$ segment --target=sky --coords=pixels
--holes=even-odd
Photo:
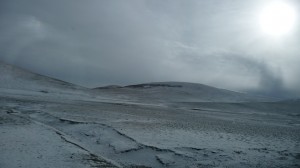
[[[0,60],[12,64],[28,69],[34,72],[88,87],[95,87],[113,84],[124,85],[150,82],[169,81],[176,81],[200,83],[232,90],[279,96],[300,96],[300,23],[296,22],[288,33],[278,36],[265,33],[261,26],[261,13],[265,7],[280,0],[145,0],[25,0],[0,0]],[[300,15],[300,3],[296,0],[283,0],[288,4]]]

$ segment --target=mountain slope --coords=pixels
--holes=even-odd
[[[62,81],[52,78],[37,74],[28,71],[21,68],[16,67],[12,65],[7,64],[0,61],[0,88],[3,89],[27,90],[32,91],[39,91],[46,92],[51,91],[70,92],[77,89],[83,89],[83,87],[77,86],[73,84]]]
[[[251,95],[217,88],[201,84],[178,82],[163,82],[149,83],[125,86],[124,87],[113,85],[106,87],[101,87],[97,88],[92,91],[88,89],[66,82],[45,76],[30,72],[26,70],[1,62],[0,63],[0,90],[19,90],[34,91],[46,93],[50,92],[61,93],[74,93],[83,91],[86,93],[91,93],[97,95],[106,96],[114,99],[139,102],[152,103],[181,102],[250,102],[269,101],[273,101],[273,99],[264,97]]]
[[[126,96],[127,99],[131,99],[140,101],[153,102],[248,102],[255,101],[253,102],[262,101],[271,101],[274,99],[265,97],[252,95],[247,94],[213,87],[201,84],[180,82],[158,82],[154,83],[147,83],[143,84],[131,85],[123,87],[104,87],[94,88],[100,92],[110,94],[121,95]]]

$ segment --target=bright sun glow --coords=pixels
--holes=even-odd
[[[294,8],[288,4],[287,4],[283,2],[277,2],[270,4],[265,7],[260,14],[259,19],[261,28],[263,32],[267,34],[275,37],[284,35],[290,33],[295,26],[296,20],[296,12]]]

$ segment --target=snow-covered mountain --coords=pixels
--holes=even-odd
[[[0,88],[3,89],[23,90],[32,91],[49,92],[53,91],[60,92],[71,92],[75,90],[81,89],[85,89],[83,87],[77,86],[73,84],[56,79],[49,77],[37,74],[26,70],[12,65],[10,65],[0,61]]]
[[[132,85],[121,87],[102,87],[94,88],[100,92],[118,95],[126,95],[128,99],[150,102],[163,102],[167,101],[174,102],[234,102],[269,101],[273,101],[276,99],[266,97],[247,94],[213,87],[201,84],[180,82],[158,82],[154,83],[148,83],[142,84]]]
[[[100,87],[92,90],[70,83],[49,77],[41,75],[1,62],[0,63],[0,90],[18,90],[33,91],[45,93],[51,92],[60,93],[74,93],[82,92],[95,95],[103,96],[126,101],[150,103],[188,102],[242,102],[273,101],[274,99],[264,97],[251,95],[243,93],[221,89],[201,84],[178,82],[161,82],[141,84],[125,86],[124,87],[113,85],[106,87]]]

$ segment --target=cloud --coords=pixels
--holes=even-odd
[[[29,1],[3,0],[0,5],[0,60],[21,66],[36,72],[85,86],[92,87],[109,84],[127,84],[158,81],[175,81],[198,82],[229,89],[273,94],[277,92],[281,94],[297,90],[300,83],[298,66],[300,49],[299,48],[300,41],[297,35],[278,41],[268,39],[258,33],[255,22],[256,7],[260,4],[260,0],[248,1],[202,1],[196,0],[186,1],[174,0],[164,1],[154,0],[107,1],[89,0],[84,2],[80,0],[69,1],[27,0]]]
[[[182,68],[181,75],[185,77],[184,81],[193,81],[200,82],[219,87],[224,88],[235,90],[246,91],[258,91],[265,94],[274,95],[276,94],[281,95],[284,90],[288,88],[284,84],[284,80],[281,75],[282,75],[280,68],[275,68],[268,65],[265,61],[261,59],[257,59],[253,56],[239,53],[234,53],[226,51],[222,51],[209,53],[202,53],[196,49],[185,47],[183,47],[181,51],[177,53],[176,61],[175,65],[181,65]]]

